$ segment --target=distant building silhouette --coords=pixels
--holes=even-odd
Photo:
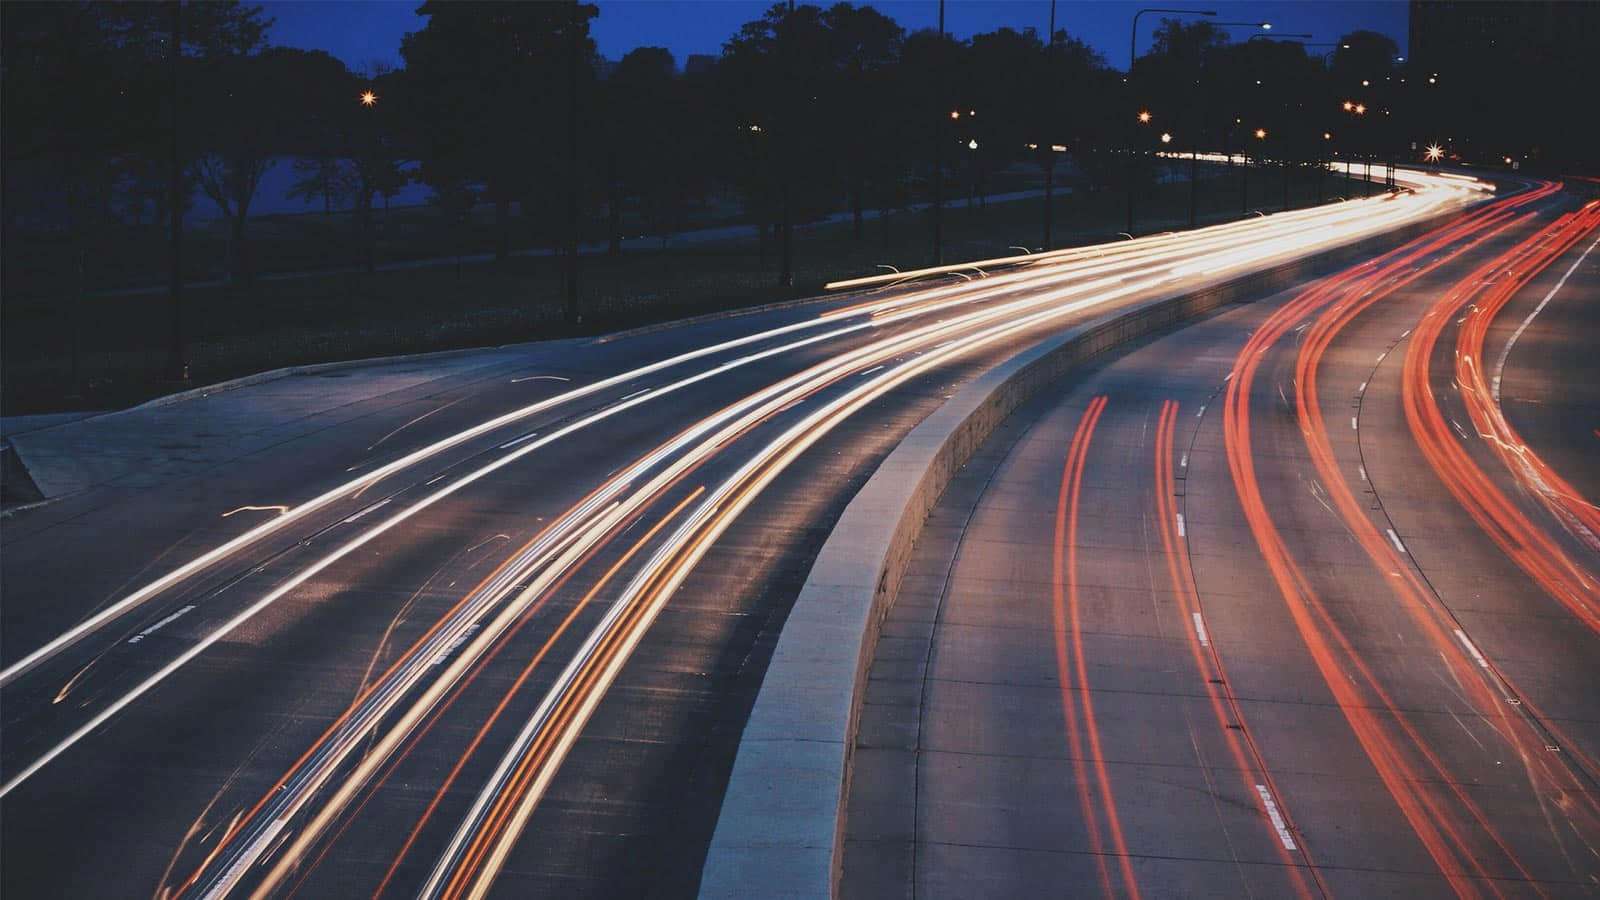
[[[1412,0],[1409,6],[1409,68],[1422,86],[1438,89],[1433,111],[1446,129],[1458,132],[1468,154],[1486,160],[1499,155],[1528,155],[1530,161],[1557,164],[1594,160],[1595,117],[1587,94],[1595,85],[1595,48],[1600,45],[1600,3],[1541,0]]]

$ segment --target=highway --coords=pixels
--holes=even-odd
[[[1600,886],[1600,541],[1596,541],[1595,329],[1600,203],[1548,185],[1505,197],[1379,258],[1150,339],[1066,380],[1014,414],[979,452],[931,514],[875,652],[848,802],[841,897],[1039,896],[1072,884],[1084,896],[1584,897]]]
[[[594,344],[564,344],[365,402],[346,419],[191,479],[101,487],[5,520],[0,746],[0,890],[8,896],[415,896],[687,894],[693,891],[742,725],[789,604],[833,518],[897,440],[963,382],[1063,327],[1152,296],[1210,284],[1297,256],[1472,206],[1472,221],[1518,233],[1480,182],[1407,172],[1405,193],[917,279],[866,281],[839,298]],[[1500,668],[1471,695],[1478,702],[1521,677],[1524,750],[1572,703],[1577,745],[1537,771],[1561,778],[1585,741],[1578,679],[1595,673],[1541,653],[1518,671],[1489,633],[1476,644]],[[1586,610],[1573,564],[1590,510],[1558,484],[1531,510],[1494,501],[1474,515],[1523,528],[1529,515],[1567,515],[1573,530],[1515,558],[1518,569],[1567,599],[1549,628]],[[1559,447],[1568,435],[1541,410],[1515,410],[1502,434]],[[1542,389],[1513,353],[1500,385],[1520,399]],[[1548,485],[1566,458],[1554,450],[1516,483]],[[1460,464],[1443,447],[1425,463],[1453,472]],[[1503,202],[1567,203],[1528,189]],[[1419,409],[1416,428],[1462,413]],[[1559,339],[1529,327],[1525,347]],[[1423,366],[1423,380],[1462,377]]]

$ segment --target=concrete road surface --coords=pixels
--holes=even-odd
[[[0,639],[0,891],[9,896],[458,895],[558,896],[685,895],[694,890],[743,723],[794,594],[837,512],[895,442],[966,379],[1063,327],[1143,299],[1191,289],[1468,205],[1482,196],[1460,183],[1419,174],[1416,193],[1043,257],[1021,267],[877,289],[833,300],[598,343],[567,342],[307,374],[18,436],[16,449],[60,499],[3,521],[4,632]]]
[[[847,804],[843,898],[1022,896],[1279,897],[1594,896],[1600,885],[1600,627],[1600,546],[1584,528],[1600,491],[1600,409],[1594,339],[1600,328],[1600,253],[1590,255],[1600,218],[1571,198],[1553,194],[1414,251],[1221,313],[1133,348],[1017,411],[966,468],[929,519],[875,652]],[[1473,381],[1544,301],[1507,355],[1500,384],[1511,431],[1500,431]]]

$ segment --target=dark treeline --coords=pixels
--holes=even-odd
[[[228,277],[251,273],[249,219],[262,174],[273,159],[295,158],[298,196],[353,213],[362,263],[374,265],[373,207],[412,179],[427,184],[439,208],[462,221],[479,204],[491,206],[499,229],[498,256],[508,254],[514,208],[529,231],[554,245],[605,222],[613,251],[620,247],[625,209],[652,234],[682,228],[691,209],[714,191],[735,193],[748,220],[781,242],[785,227],[840,208],[852,211],[856,236],[865,238],[865,210],[930,200],[936,171],[946,171],[947,193],[987,190],[988,175],[1018,161],[1035,161],[1051,180],[1068,168],[1082,187],[1126,190],[1152,178],[1151,151],[1227,151],[1301,163],[1339,156],[1413,161],[1428,122],[1408,112],[1426,103],[1425,84],[1406,72],[1390,39],[1365,31],[1346,36],[1326,56],[1293,42],[1231,40],[1207,23],[1159,22],[1153,48],[1125,76],[1071,34],[1003,29],[962,41],[928,31],[909,33],[870,6],[776,6],[729,38],[719,59],[684,71],[664,48],[640,47],[613,63],[599,59],[588,29],[599,8],[577,3],[423,3],[428,25],[404,38],[400,66],[351,69],[326,53],[268,46],[269,22],[259,8],[237,3],[6,3],[3,34],[7,229],[40,222],[78,235],[124,223],[165,222],[196,186],[220,208],[229,228]],[[1340,107],[1354,97],[1364,113]],[[170,190],[174,170],[185,189]]]

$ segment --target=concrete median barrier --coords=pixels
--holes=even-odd
[[[1080,324],[1032,346],[970,382],[910,432],[850,502],[819,553],[785,625],[744,732],[702,873],[701,898],[831,897],[837,892],[846,808],[859,715],[880,624],[895,600],[922,523],[954,476],[1017,406],[1076,367],[1125,343],[1158,332],[1231,303],[1255,300],[1386,251],[1456,218],[1458,211],[1184,294],[1150,298]]]

